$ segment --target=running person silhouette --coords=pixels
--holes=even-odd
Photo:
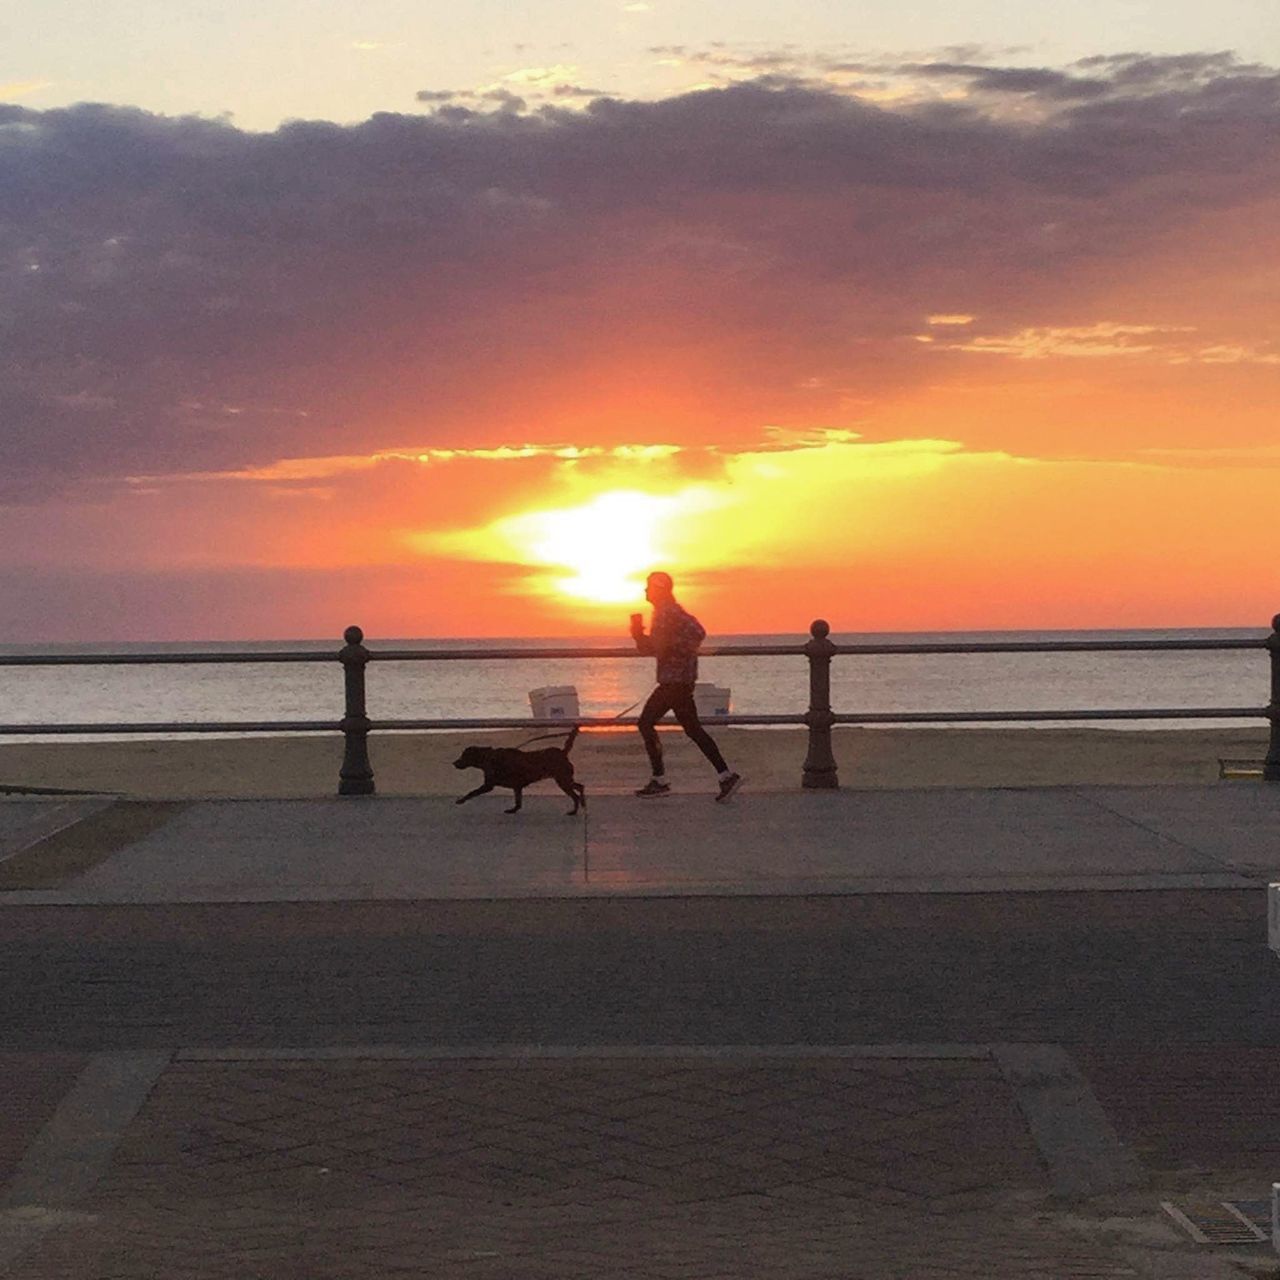
[[[654,572],[647,577],[645,597],[653,606],[652,629],[646,635],[641,614],[631,615],[631,633],[639,652],[656,656],[657,685],[642,709],[638,725],[652,769],[651,781],[634,793],[643,799],[670,795],[670,786],[665,777],[662,749],[655,725],[670,710],[686,733],[717,771],[720,785],[716,801],[727,801],[741,784],[742,777],[729,769],[714,740],[701,725],[694,699],[698,648],[707,633],[698,620],[681,607],[674,598],[672,577],[664,572]]]

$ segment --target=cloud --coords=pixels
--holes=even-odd
[[[1053,69],[1032,67],[994,67],[961,63],[940,62],[909,65],[896,69],[900,73],[909,73],[924,79],[942,78],[961,80],[972,92],[1042,97],[1052,100],[1075,101],[1105,96],[1114,89],[1111,81],[1098,77],[1084,77]]]
[[[522,68],[508,74],[503,78],[512,83],[531,86],[547,86],[563,82],[572,78],[579,71],[576,65],[556,64],[557,65]]]
[[[1280,468],[1280,445],[1263,445],[1241,448],[1226,447],[1212,448],[1150,448],[1139,451],[1140,458],[1165,467],[1234,468],[1252,470],[1259,467]]]
[[[1179,355],[1179,362],[1194,361],[1206,364],[1239,364],[1280,365],[1280,350],[1264,350],[1254,346],[1221,344],[1203,347],[1192,353]]]
[[[127,479],[131,486],[152,488],[166,484],[212,483],[222,484],[241,482],[275,485],[326,480],[371,470],[387,463],[398,463],[419,466],[464,461],[509,462],[543,458],[572,462],[588,459],[613,458],[641,462],[670,457],[682,452],[681,446],[656,444],[615,446],[611,448],[570,445],[541,445],[501,445],[495,448],[440,448],[402,449],[363,455],[344,455],[321,457],[282,458],[263,466],[234,470],[132,476]]]
[[[979,354],[1009,356],[1021,359],[1044,359],[1052,357],[1101,358],[1120,356],[1146,355],[1158,350],[1158,344],[1167,334],[1185,331],[1149,325],[1100,322],[1089,326],[1030,328],[1006,336],[977,336],[968,341],[945,343],[945,349]]]
[[[1102,316],[1135,317],[1163,333],[1194,326],[1196,368],[1265,375],[1277,348],[1260,303],[1246,316],[1250,265],[1221,265],[1224,243],[1273,255],[1280,186],[1280,77],[1219,54],[1164,60],[1136,54],[1027,76],[965,57],[870,65],[866,74],[923,85],[918,66],[968,95],[872,103],[845,89],[794,80],[781,60],[772,78],[649,101],[597,98],[559,78],[572,67],[523,68],[527,84],[565,101],[541,106],[503,86],[490,101],[424,89],[422,115],[381,114],[354,126],[299,120],[266,135],[243,132],[228,122],[98,105],[43,111],[0,106],[0,502],[35,503],[61,492],[86,500],[131,476],[250,471],[290,458],[350,456],[400,448],[485,449],[516,441],[600,448],[675,440],[693,446],[732,445],[769,423],[800,431],[816,424],[867,432],[867,419],[936,384],[939,348],[952,342],[1027,344],[1102,341],[1082,334]],[[1154,280],[1175,304],[1145,311]],[[980,317],[957,335],[938,317]],[[1141,346],[1142,333],[1114,332],[1112,345]],[[1104,92],[1064,92],[1073,81],[1103,82]],[[1012,99],[1039,104],[1028,116],[1006,113]],[[1218,233],[1216,218],[1235,218],[1232,241]]]
[[[1100,322],[1085,326],[1027,328],[1011,334],[974,336],[962,341],[949,341],[931,334],[915,335],[918,342],[936,344],[934,349],[1029,360],[1089,358],[1142,357],[1169,364],[1280,365],[1280,352],[1255,345],[1207,344],[1185,336],[1196,332],[1195,326],[1178,326]],[[932,326],[969,325],[975,318],[930,316],[927,322]]]
[[[552,89],[552,96],[556,99],[574,98],[589,99],[607,96],[605,91],[600,89],[587,87],[569,83],[556,83]]]

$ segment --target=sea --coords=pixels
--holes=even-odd
[[[1263,707],[1268,700],[1269,668],[1266,650],[1222,651],[836,655],[832,665],[832,707],[838,712],[1047,711],[1077,709]],[[343,711],[343,673],[337,661],[329,663],[111,666],[0,666],[0,742],[29,738],[11,730],[23,725],[340,719]],[[572,659],[373,661],[367,671],[367,706],[372,719],[532,717],[529,691],[546,686],[575,686],[583,716],[616,716],[646,695],[653,683],[653,659],[589,657]],[[808,699],[807,661],[801,656],[708,656],[702,658],[699,679],[729,688],[734,714],[791,714],[804,712]],[[1021,641],[1177,638],[1263,639],[1265,629],[1220,629],[832,634],[838,644],[1017,640]],[[334,640],[251,641],[228,642],[21,646],[0,644],[0,654],[253,652],[305,651],[338,653]],[[568,639],[368,639],[370,650],[451,649],[617,648],[626,642],[614,636]],[[1262,720],[1178,718],[1089,722],[1122,730],[1261,726]],[[711,635],[707,644],[800,644],[807,635]],[[1063,722],[1029,722],[1031,727],[1049,727]]]

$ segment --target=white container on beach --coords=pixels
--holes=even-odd
[[[529,698],[534,718],[563,718],[567,720],[577,720],[580,714],[577,690],[575,686],[548,686],[529,691]]]
[[[694,699],[699,717],[718,716],[730,715],[731,703],[731,688],[700,682],[694,685]]]

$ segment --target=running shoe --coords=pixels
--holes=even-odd
[[[740,774],[734,772],[720,782],[718,794],[715,798],[717,802],[723,802],[730,799],[744,781]]]
[[[655,798],[669,795],[671,791],[669,784],[659,782],[655,779],[651,779],[645,786],[636,790],[634,794],[641,798]]]

